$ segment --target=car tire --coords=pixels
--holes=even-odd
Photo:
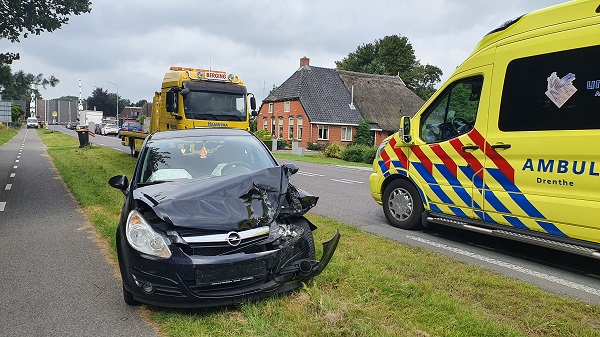
[[[126,289],[124,285],[122,287],[123,294],[123,298],[125,303],[130,306],[138,306],[142,303],[134,299],[133,294],[127,290]]]
[[[391,182],[386,188],[383,195],[383,205],[384,213],[388,221],[392,226],[403,229],[416,229],[421,227],[421,215],[424,211],[424,207],[420,196],[413,184],[406,180],[402,179],[398,179]]]

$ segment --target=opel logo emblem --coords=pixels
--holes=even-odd
[[[241,242],[242,240],[240,235],[236,232],[229,232],[227,236],[227,241],[229,245],[234,247],[238,246]]]

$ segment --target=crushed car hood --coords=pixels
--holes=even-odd
[[[134,190],[133,195],[134,199],[145,203],[152,208],[156,215],[164,221],[175,226],[211,230],[241,230],[270,225],[273,220],[280,216],[301,215],[305,213],[316,204],[318,198],[296,188],[289,183],[289,171],[282,167],[273,167],[250,173],[250,174],[213,177],[206,179],[175,181],[140,187]]]

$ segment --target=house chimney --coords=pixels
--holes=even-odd
[[[305,56],[300,59],[300,67],[309,66],[310,59]]]

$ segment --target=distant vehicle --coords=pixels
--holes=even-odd
[[[303,215],[316,205],[318,198],[298,189],[289,183],[290,176],[299,170],[295,164],[279,165],[261,141],[246,130],[218,128],[205,128],[153,133],[146,138],[130,183],[124,174],[111,177],[109,184],[123,192],[125,199],[116,236],[118,259],[122,276],[124,301],[129,305],[144,303],[172,307],[199,307],[224,306],[250,300],[256,300],[296,289],[323,270],[336,250],[340,237],[339,232],[323,245],[322,259],[316,261],[314,241],[312,231],[316,229]]]
[[[117,124],[104,124],[104,125],[101,130],[101,134],[104,135],[111,135],[109,134],[117,135],[118,133],[119,128],[115,125]]]
[[[66,124],[66,128],[72,130],[76,130],[77,128],[77,123],[75,122],[68,122],[70,123]]]
[[[124,122],[122,126],[119,129],[118,134],[120,137],[120,133],[123,131],[127,131],[127,132],[131,131],[138,132],[142,132],[144,131],[143,127],[140,123],[136,122]]]
[[[95,125],[95,131],[93,131],[97,134],[102,134],[102,130],[107,123],[103,123],[105,122],[98,124]]]
[[[38,121],[36,117],[29,117],[27,120],[27,128],[36,128],[36,130],[39,126],[39,125]]]

